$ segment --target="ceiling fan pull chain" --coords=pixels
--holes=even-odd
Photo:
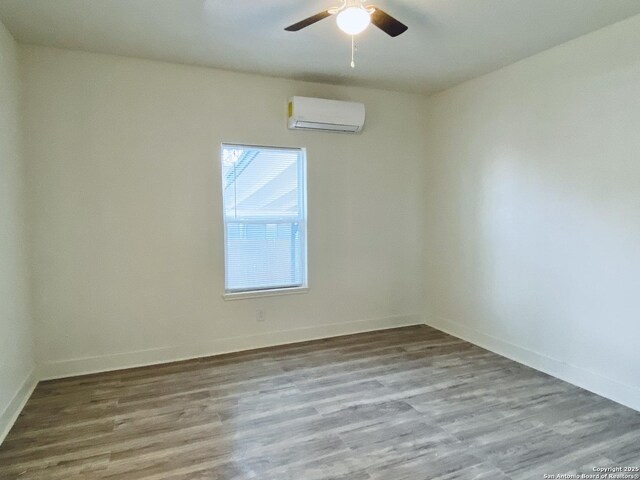
[[[355,68],[355,36],[352,35],[351,38],[352,42],[351,43],[351,68]]]

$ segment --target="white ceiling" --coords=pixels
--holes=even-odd
[[[640,0],[375,0],[375,4],[409,26],[409,31],[394,39],[371,27],[358,37],[357,69],[350,69],[350,38],[338,30],[333,18],[328,18],[297,33],[285,32],[283,28],[340,2],[333,0],[0,0],[0,19],[19,42],[192,64],[321,82],[371,86],[404,91],[430,93],[490,71],[640,12]]]

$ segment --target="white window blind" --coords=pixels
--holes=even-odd
[[[306,162],[304,149],[247,146],[222,144],[222,169],[223,209],[225,236],[225,293],[247,292],[300,287],[306,286]]]

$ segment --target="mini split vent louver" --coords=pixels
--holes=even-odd
[[[347,133],[358,133],[362,131],[365,120],[365,106],[361,103],[340,101],[306,97],[294,96],[289,100],[288,111],[288,128],[294,130],[308,130]]]

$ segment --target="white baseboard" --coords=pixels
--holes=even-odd
[[[0,445],[2,443],[17,419],[34,390],[38,382],[37,373],[35,366],[24,380],[12,399],[2,413],[0,413]]]
[[[185,345],[82,358],[43,362],[40,366],[39,378],[44,380],[144,366],[203,357],[286,344],[398,327],[422,324],[422,316],[413,314],[326,325],[253,335],[220,339],[196,345]]]
[[[38,371],[32,370],[0,416],[0,445],[9,432],[36,386],[39,380],[59,378],[170,362],[319,339],[421,324],[425,324],[506,357],[634,409],[640,411],[640,389],[634,386],[621,383],[606,377],[481,332],[456,322],[442,318],[424,318],[416,314],[334,324],[247,336],[220,339],[198,345],[186,345],[83,358],[45,362],[41,364]]]
[[[424,323],[429,326],[462,339],[493,352],[587,390],[631,408],[640,411],[640,388],[622,383],[588,370],[567,363],[542,353],[531,350],[492,336],[456,322],[440,317],[432,317],[426,319]]]

